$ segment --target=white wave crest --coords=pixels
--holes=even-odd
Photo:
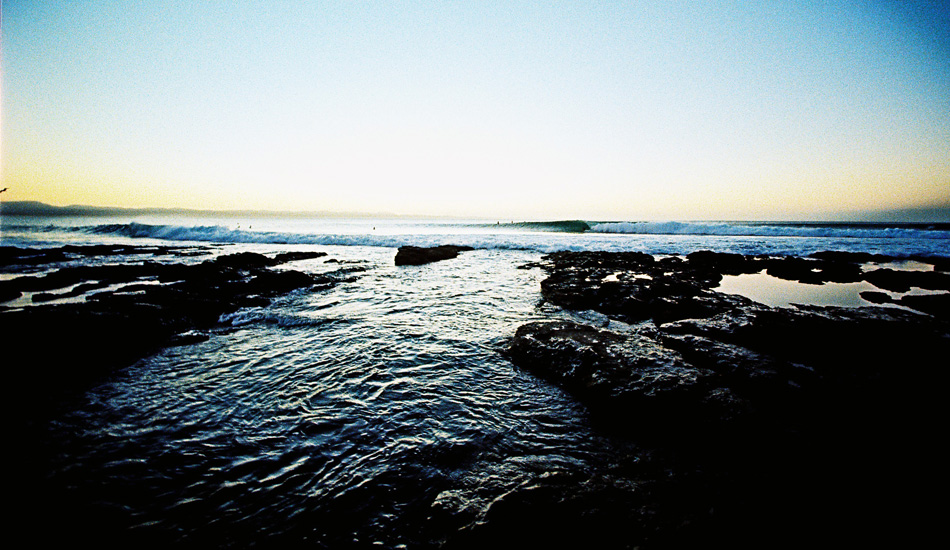
[[[233,327],[240,327],[257,324],[266,324],[275,325],[283,328],[306,327],[318,326],[327,323],[326,319],[280,313],[268,309],[257,307],[242,309],[232,313],[223,314],[219,318],[219,323]]]
[[[592,225],[590,232],[601,233],[656,235],[734,236],[769,237],[821,237],[844,238],[863,238],[950,239],[950,232],[946,231],[904,227],[883,227],[877,226],[865,227],[855,224],[750,224],[719,222],[690,222],[664,221],[662,222],[623,222],[603,223]]]
[[[444,231],[444,226],[422,222],[388,226],[387,231],[376,232],[372,225],[364,232],[341,231],[331,223],[316,222],[303,230],[231,228],[220,225],[154,225],[135,223],[89,226],[79,229],[96,235],[192,242],[329,246],[350,246],[396,248],[407,245],[426,247],[450,244],[466,246],[481,250],[511,250],[547,253],[568,250],[640,251],[654,254],[684,254],[697,250],[706,249],[747,254],[803,255],[822,250],[862,251],[900,256],[919,255],[947,256],[950,245],[950,231],[945,226],[813,223],[688,222],[607,222],[592,224],[592,229],[583,233],[488,231],[483,227],[473,232]]]

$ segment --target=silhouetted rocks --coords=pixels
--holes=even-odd
[[[459,252],[472,250],[472,247],[451,245],[441,245],[443,246],[429,247],[403,246],[398,249],[395,259],[395,265],[399,266],[408,265],[421,265],[433,262],[454,258],[458,256]]]
[[[862,299],[873,304],[887,304],[895,302],[888,293],[877,291],[864,291],[859,294]]]
[[[273,258],[280,263],[286,263],[294,261],[300,261],[324,257],[328,256],[326,252],[307,251],[295,251],[293,252],[279,253]]]
[[[673,423],[672,418],[680,418],[686,411],[682,406],[696,402],[695,395],[705,390],[705,378],[712,374],[688,365],[677,352],[661,346],[653,339],[636,334],[623,334],[568,322],[540,322],[522,326],[517,331],[509,351],[514,362],[550,379],[556,380],[586,400],[628,415],[629,422],[638,422],[638,414],[659,415]]]
[[[944,287],[945,273],[866,268],[863,262],[888,263],[895,259],[874,255],[819,253],[810,258],[771,258],[702,252],[658,259],[639,254],[559,253],[544,257],[549,276],[540,284],[545,300],[568,309],[592,309],[623,323],[597,327],[570,321],[534,322],[518,328],[508,350],[514,364],[561,385],[586,405],[600,425],[668,458],[663,490],[705,503],[709,508],[666,510],[691,527],[682,532],[657,518],[630,519],[649,535],[645,545],[691,543],[774,547],[832,540],[879,544],[906,536],[900,525],[923,508],[904,504],[917,501],[916,488],[933,475],[917,457],[932,456],[946,372],[940,360],[950,355],[950,294],[908,295],[895,299],[885,292],[864,292],[865,299],[910,307],[922,313],[871,306],[859,308],[803,306],[776,309],[714,291],[723,274],[767,273],[805,283],[866,280],[888,290]],[[520,495],[545,494],[544,500],[570,502],[572,490],[555,483]],[[656,480],[642,473],[625,479],[633,485]],[[610,482],[610,492],[626,486],[622,475]]]
[[[129,363],[164,345],[179,345],[204,339],[202,331],[217,325],[222,315],[247,307],[267,305],[271,298],[299,289],[332,287],[336,280],[292,270],[270,269],[284,262],[321,257],[326,253],[297,252],[270,257],[255,252],[223,255],[198,263],[159,263],[148,261],[99,265],[69,265],[42,275],[25,275],[0,282],[0,295],[15,298],[25,292],[32,292],[33,306],[0,312],[5,332],[3,341],[17,344],[4,347],[5,364],[13,366],[13,378],[28,387],[42,379],[46,389],[67,388]],[[6,252],[15,262],[27,257],[34,264],[46,263],[51,258],[75,257],[76,251],[65,248],[45,251],[20,249]],[[101,249],[83,248],[80,252],[88,256],[100,251],[110,257],[128,253],[137,258],[151,249],[109,247]],[[72,298],[70,303],[44,304]]]
[[[950,274],[933,271],[902,271],[884,268],[864,272],[863,279],[879,288],[895,292],[907,292],[913,287],[929,290],[950,290]]]
[[[644,253],[560,252],[546,256],[539,266],[548,270],[549,275],[541,284],[542,295],[548,301],[564,308],[578,310],[591,309],[627,322],[637,322],[649,319],[664,322],[690,317],[708,317],[747,303],[745,298],[713,292],[725,275],[764,273],[781,279],[810,284],[867,282],[884,290],[906,292],[914,288],[938,291],[950,291],[950,275],[936,269],[943,261],[938,258],[917,258],[916,261],[931,263],[935,268],[931,271],[904,271],[873,265],[894,262],[895,258],[879,255],[837,252],[817,253],[808,258],[752,256],[704,251],[698,251],[684,257],[672,256],[656,259]],[[926,304],[928,314],[941,314],[942,309],[929,303],[942,300],[913,298],[900,304],[910,307]],[[856,260],[872,260],[873,264],[862,264]]]
[[[816,259],[838,263],[851,263],[855,264],[874,263],[884,263],[892,261],[892,257],[880,254],[861,252],[829,251],[821,251],[810,254],[808,257]]]
[[[275,258],[271,258],[259,253],[244,252],[242,253],[231,254],[221,256],[212,261],[220,265],[238,269],[249,270],[274,266],[282,263]]]
[[[950,294],[942,293],[943,294],[921,295],[910,295],[902,296],[898,302],[900,305],[924,312],[943,319],[950,319]]]
[[[59,262],[65,262],[75,258],[99,256],[103,257],[136,255],[165,256],[174,255],[178,256],[191,254],[202,251],[207,251],[207,247],[134,246],[130,245],[66,245],[61,247],[48,249],[36,248],[24,248],[9,246],[0,246],[0,266],[36,266]]]
[[[678,257],[668,257],[657,260],[644,253],[559,252],[545,257],[551,264],[549,277],[541,283],[542,296],[550,302],[569,309],[592,309],[626,322],[635,322],[651,319],[663,321],[696,316],[700,317],[709,316],[746,300],[738,296],[715,293],[709,290],[719,284],[723,275],[712,267],[711,256],[701,255],[686,261]],[[751,262],[743,267],[743,271],[758,270]],[[734,269],[740,262],[732,262]]]

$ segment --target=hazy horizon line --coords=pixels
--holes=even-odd
[[[291,217],[449,219],[496,220],[498,217],[480,216],[463,216],[439,214],[402,214],[390,212],[371,212],[319,210],[211,209],[176,207],[130,207],[87,205],[79,204],[60,206],[32,200],[0,201],[0,215],[64,217],[103,217],[121,215],[199,215],[225,217]],[[780,222],[853,223],[950,223],[950,202],[945,203],[893,209],[826,213],[805,218],[717,219],[689,218],[664,218],[663,221]],[[590,221],[662,221],[653,218],[603,219],[596,217],[557,218]],[[550,221],[549,218],[532,218],[524,220],[541,221]],[[503,219],[511,219],[510,214]]]

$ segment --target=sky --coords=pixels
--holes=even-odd
[[[950,204],[950,8],[942,1],[642,1],[638,2],[406,1],[84,1],[2,0],[2,142],[0,146],[2,201],[33,200],[56,205],[359,212],[521,219],[838,219],[874,211]]]

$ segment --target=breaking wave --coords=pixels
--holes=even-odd
[[[763,237],[813,237],[881,239],[950,239],[950,227],[945,224],[893,224],[747,223],[713,222],[607,222],[590,225],[581,221],[561,221],[557,222],[525,222],[498,225],[502,229],[520,228],[545,233],[708,236]],[[468,234],[442,234],[430,232],[395,234],[360,234],[308,233],[235,229],[219,225],[190,226],[174,225],[152,225],[132,222],[127,224],[106,224],[76,229],[96,234],[169,240],[223,243],[332,245],[351,246],[355,245],[374,246],[433,245],[450,236],[454,242],[461,242],[483,248],[520,248],[511,245],[510,234],[493,234],[484,231]],[[480,226],[484,229],[492,226]]]
[[[898,256],[927,255],[947,256],[950,252],[950,224],[900,224],[789,222],[600,222],[566,221],[502,223],[465,223],[413,221],[364,220],[354,223],[331,220],[308,220],[304,222],[271,221],[244,227],[216,223],[190,225],[130,222],[74,226],[59,225],[26,227],[20,232],[4,226],[3,243],[15,245],[21,242],[34,246],[56,234],[76,242],[109,240],[117,238],[219,244],[383,247],[460,245],[482,250],[515,250],[547,253],[568,250],[639,251],[654,254],[683,254],[704,249],[747,254],[804,255],[823,250],[868,252]]]
[[[481,227],[491,228],[523,230],[545,232],[568,233],[582,233],[591,230],[589,223],[581,220],[560,220],[558,221],[530,221],[503,223],[499,222],[494,224],[482,225]]]
[[[258,307],[241,309],[235,312],[224,314],[219,319],[219,323],[236,328],[250,325],[263,324],[269,324],[283,328],[314,327],[328,324],[334,320],[297,315],[274,313],[271,309]]]
[[[810,237],[861,238],[950,239],[950,227],[944,227],[948,224],[906,224],[804,223],[743,223],[721,222],[687,222],[665,221],[663,222],[611,222],[594,224],[589,231],[593,233],[660,235],[733,236],[771,237]]]

